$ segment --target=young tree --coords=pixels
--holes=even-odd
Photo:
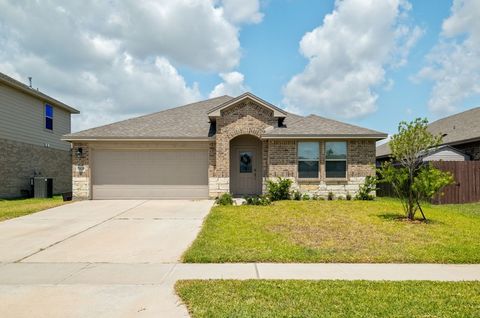
[[[379,171],[383,182],[387,182],[391,184],[395,192],[401,201],[408,219],[412,221],[418,208],[421,211],[423,218],[426,219],[420,204],[421,200],[427,200],[432,198],[444,187],[452,183],[453,179],[451,173],[439,170],[430,165],[423,162],[424,157],[428,155],[431,150],[436,148],[442,143],[442,135],[435,136],[427,130],[428,120],[418,118],[410,123],[401,121],[398,128],[398,133],[394,135],[389,143],[394,162],[398,163],[399,167],[394,167],[392,162],[388,162],[383,165]]]

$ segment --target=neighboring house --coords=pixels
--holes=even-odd
[[[21,190],[30,190],[30,178],[36,176],[53,177],[53,193],[58,193],[71,191],[71,164],[70,143],[60,140],[63,135],[70,133],[71,113],[78,114],[77,110],[5,75],[0,72],[0,197],[4,198],[11,197],[17,197],[21,195]]]
[[[466,111],[443,118],[429,124],[427,130],[436,135],[440,134],[444,137],[442,145],[431,153],[423,160],[436,161],[457,161],[480,160],[480,106]],[[378,164],[391,159],[391,152],[388,142],[377,147],[376,151],[377,163]]]
[[[327,195],[330,191],[339,195],[354,194],[367,176],[374,174],[375,152],[375,141],[386,138],[386,134],[313,115],[304,117],[288,113],[250,93],[245,93],[235,98],[224,96],[171,109],[64,136],[64,140],[71,141],[73,145],[73,196],[78,199],[93,199],[208,198],[227,192],[240,196],[260,194],[265,191],[266,180],[278,177],[292,178],[295,188],[312,194]]]

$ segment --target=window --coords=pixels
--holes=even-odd
[[[326,178],[346,178],[347,144],[346,142],[325,142],[326,160]]]
[[[252,153],[250,152],[240,152],[240,173],[252,173]]]
[[[319,142],[298,142],[298,178],[319,178]]]
[[[49,130],[53,130],[53,108],[51,105],[47,104],[45,104],[45,128]]]

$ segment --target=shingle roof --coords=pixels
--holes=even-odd
[[[441,134],[443,135],[443,144],[452,145],[466,142],[470,140],[480,139],[480,106],[472,109],[456,114],[435,121],[428,125],[428,131],[436,135]],[[377,152],[377,157],[388,156],[391,152],[389,145],[386,143],[377,147],[376,154]]]
[[[212,136],[215,132],[215,128],[209,121],[208,113],[213,109],[233,99],[228,95],[219,97],[174,108],[147,115],[126,120],[103,126],[82,131],[64,136],[63,140],[108,139],[204,139]],[[285,112],[284,127],[278,127],[266,131],[265,136],[276,137],[287,135],[291,137],[301,136],[306,137],[364,137],[378,139],[385,138],[386,134],[313,115],[305,117]]]
[[[229,96],[222,96],[203,101],[165,110],[151,114],[129,119],[122,121],[70,134],[64,136],[65,140],[80,139],[87,137],[96,138],[124,138],[128,139],[139,138],[147,139],[152,138],[207,138],[210,130],[210,124],[207,114],[209,110],[233,98]]]
[[[388,136],[384,133],[357,126],[322,117],[315,115],[310,115],[300,119],[285,127],[281,127],[275,128],[267,132],[265,136],[279,137],[282,136],[299,136],[322,137],[356,137],[360,135],[363,137],[367,137],[383,139]]]
[[[71,113],[77,114],[80,113],[78,110],[55,99],[49,96],[22,83],[0,72],[0,84],[3,84],[20,91],[26,94],[42,100],[49,103],[61,108]]]

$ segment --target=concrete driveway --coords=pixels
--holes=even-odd
[[[173,293],[173,282],[162,282],[162,278],[167,274],[172,264],[177,262],[199,232],[202,222],[212,206],[213,201],[163,200],[108,200],[77,202],[16,219],[0,222],[0,311],[4,317],[89,317],[93,316],[110,317],[128,317],[132,316],[151,317],[164,317],[186,316],[187,312]]]

